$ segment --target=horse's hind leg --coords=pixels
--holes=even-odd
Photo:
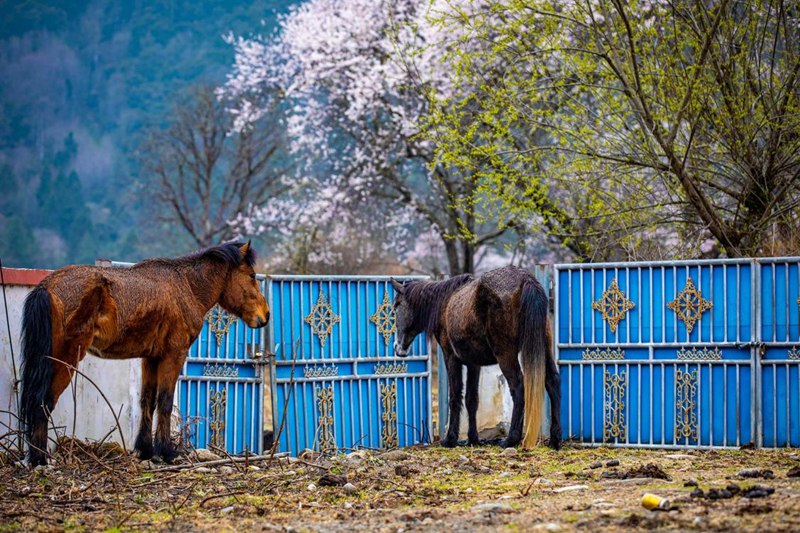
[[[68,317],[63,329],[58,325],[54,325],[53,333],[52,358],[52,373],[49,392],[44,407],[46,415],[50,414],[55,407],[58,400],[71,381],[78,364],[83,358],[93,339],[95,323],[101,303],[106,293],[105,286],[101,285],[95,287],[85,294],[78,306]],[[44,455],[47,444],[47,424],[45,415],[43,423],[32,429],[34,434],[30,444],[37,449],[32,454],[32,464],[43,464]],[[54,299],[53,304],[59,315],[64,312],[60,300]]]
[[[477,411],[479,400],[478,392],[479,380],[481,368],[476,365],[467,365],[467,378],[465,398],[465,402],[468,418],[468,443],[471,445],[479,445],[479,438],[477,428]]]
[[[176,383],[185,358],[186,350],[182,350],[181,355],[167,355],[160,362],[158,367],[156,405],[158,413],[158,418],[154,446],[154,455],[159,455],[165,462],[170,462],[176,457],[178,453],[171,440],[171,417]]]
[[[500,368],[508,384],[513,403],[512,416],[508,436],[500,445],[504,447],[513,447],[519,444],[522,438],[522,434],[524,419],[524,386],[522,378],[522,372],[518,360],[516,352],[509,351],[497,354],[497,358]]]
[[[557,367],[552,356],[548,353],[546,364],[546,381],[545,385],[550,401],[551,417],[549,446],[555,449],[560,449],[562,428],[560,422],[560,409],[561,401],[560,378]]]
[[[445,447],[454,447],[457,445],[460,426],[460,418],[462,402],[463,387],[462,364],[457,360],[455,356],[449,353],[445,349],[445,364],[448,377],[449,399],[449,424],[447,434],[441,445]]]
[[[156,404],[156,400],[158,368],[159,360],[147,359],[142,359],[142,386],[140,402],[141,412],[141,418],[138,432],[134,447],[141,459],[150,459],[153,455],[152,427],[153,415]]]

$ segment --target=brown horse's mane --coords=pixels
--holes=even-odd
[[[240,250],[246,243],[236,241],[210,247],[176,258],[155,258],[142,261],[132,266],[132,269],[151,266],[161,266],[172,267],[189,266],[206,261],[213,261],[229,265],[233,267],[237,267],[241,265],[244,260],[250,267],[255,267],[257,259],[255,252],[252,247],[249,247],[247,252],[243,258]]]
[[[446,303],[454,292],[476,278],[471,274],[461,274],[442,281],[412,281],[405,284],[403,294],[414,311],[415,322],[419,323],[427,334],[435,334],[439,327],[442,312]]]

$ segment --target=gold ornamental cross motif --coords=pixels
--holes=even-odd
[[[687,333],[691,333],[696,322],[704,312],[712,308],[713,304],[703,298],[701,291],[697,290],[691,277],[688,277],[685,288],[677,295],[676,299],[668,303],[667,307],[675,312],[680,320],[684,322],[687,329]]]
[[[603,320],[608,321],[612,333],[616,332],[619,322],[624,319],[628,311],[634,308],[635,304],[630,300],[619,289],[616,278],[611,281],[609,288],[603,293],[602,297],[592,304],[592,308],[601,313]]]
[[[396,333],[396,325],[394,312],[392,307],[392,303],[389,297],[388,291],[385,292],[382,304],[370,318],[370,321],[375,324],[379,332],[384,338],[385,344],[388,346],[392,334]]]
[[[317,335],[322,346],[324,347],[328,337],[332,332],[334,326],[341,321],[340,317],[334,313],[324,294],[320,291],[316,305],[304,319],[311,327],[313,334]]]
[[[218,305],[215,305],[206,315],[205,319],[208,323],[210,332],[215,335],[217,346],[220,346],[223,337],[228,334],[231,326],[237,321],[237,317],[227,312]]]

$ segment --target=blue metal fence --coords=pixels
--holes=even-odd
[[[759,276],[758,298],[761,303],[758,327],[758,351],[760,371],[759,389],[760,405],[760,445],[770,447],[800,446],[800,267],[800,258],[760,259],[757,264]]]
[[[570,265],[556,265],[555,312],[555,347],[561,373],[564,436],[591,445],[674,447],[727,447],[755,444],[767,446],[800,445],[800,391],[798,384],[798,281],[798,259],[776,259]]]
[[[271,380],[273,419],[280,450],[296,454],[306,447],[326,452],[359,447],[388,448],[429,441],[431,414],[430,356],[424,334],[415,340],[407,358],[394,358],[393,351],[395,325],[392,304],[394,293],[388,277],[329,276],[271,276],[267,289],[273,314],[268,345],[275,352],[271,367]]]
[[[216,306],[206,315],[206,321],[198,338],[190,349],[176,388],[176,404],[181,415],[183,434],[195,448],[217,448],[232,454],[238,454],[247,451],[257,453],[262,451],[264,380],[263,366],[265,362],[262,330],[249,328],[240,320]],[[266,285],[265,277],[259,276],[263,291]]]

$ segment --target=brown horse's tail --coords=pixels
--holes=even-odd
[[[524,280],[522,287],[519,327],[520,348],[524,380],[524,434],[522,443],[524,448],[532,448],[537,444],[542,418],[547,358],[551,357],[551,348],[548,341],[548,298],[541,284],[531,277]]]
[[[48,414],[52,408],[50,397],[50,390],[53,373],[52,352],[51,298],[47,289],[39,284],[27,297],[24,304],[22,323],[22,370],[21,419],[24,425],[29,447],[29,461],[32,466],[45,464],[46,460]]]

